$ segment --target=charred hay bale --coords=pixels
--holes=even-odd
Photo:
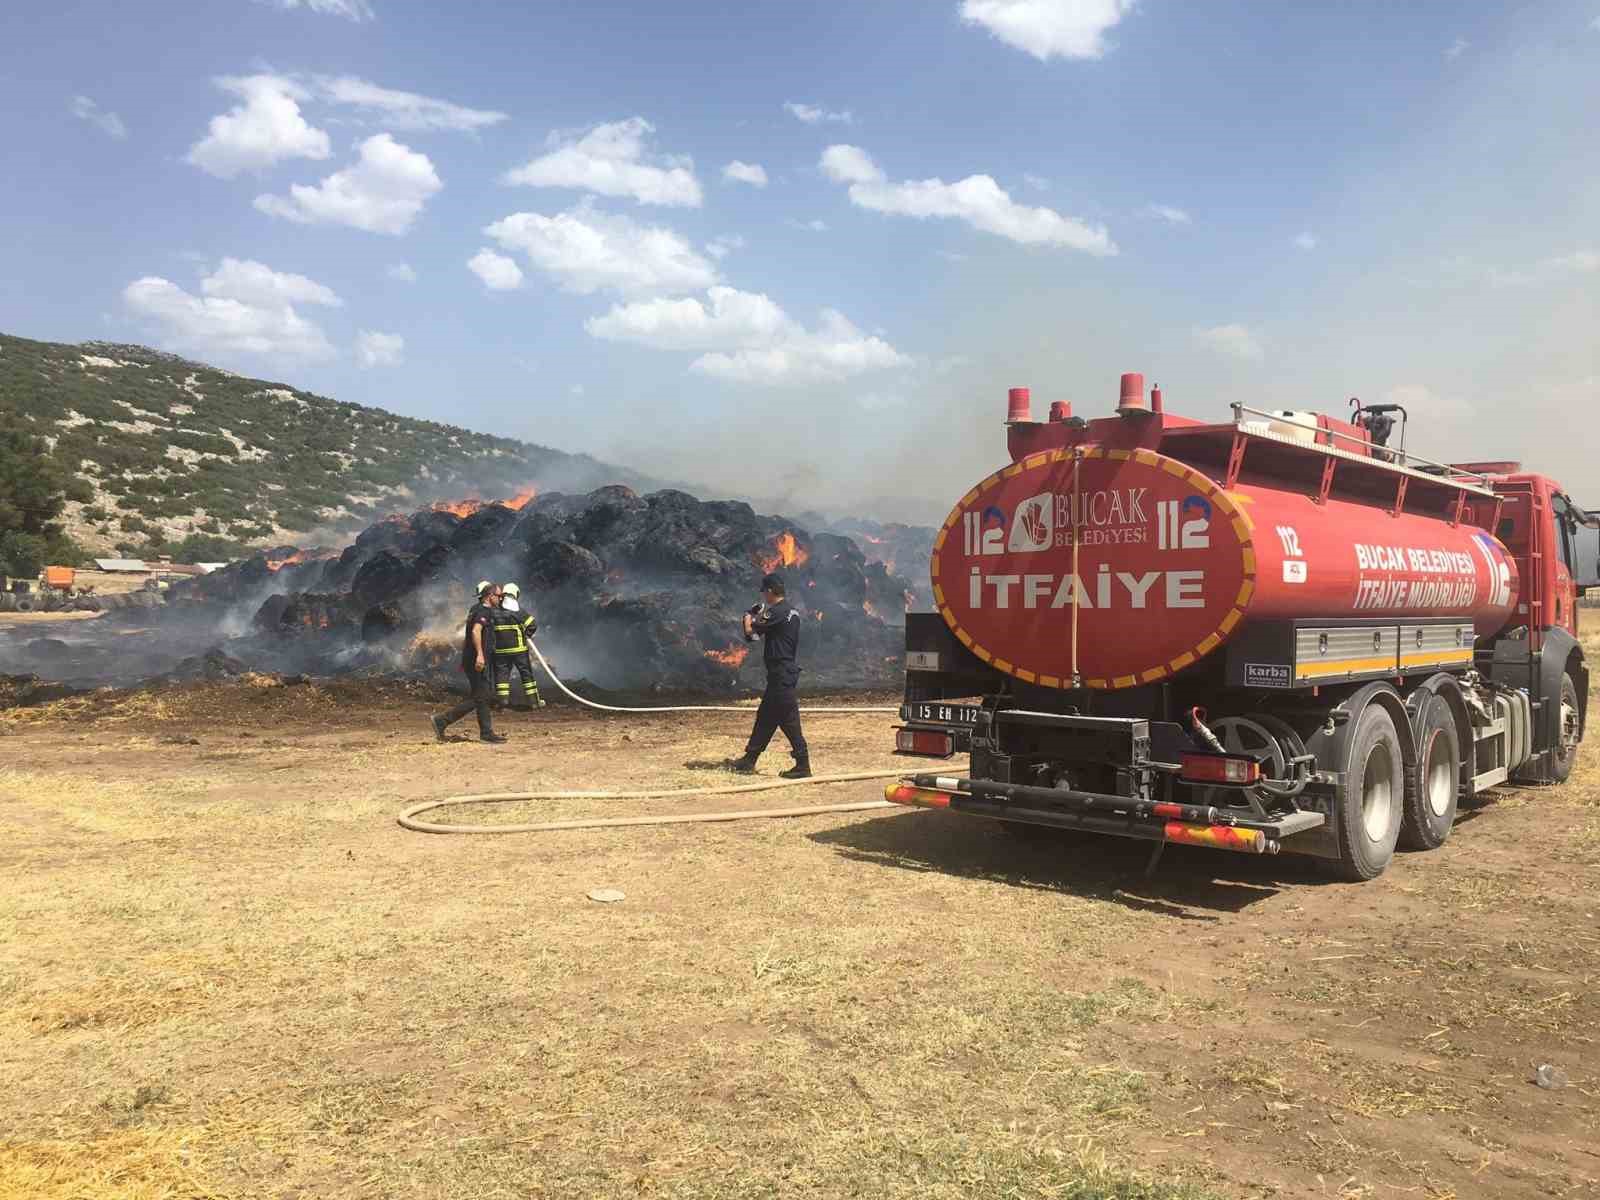
[[[446,544],[439,544],[431,547],[421,553],[415,561],[415,566],[420,577],[425,580],[442,578],[451,574],[457,555],[453,547]]]
[[[572,587],[584,590],[592,589],[604,581],[606,574],[605,566],[593,552],[572,542],[563,541],[543,544],[532,549],[526,560],[528,583],[544,590]]]
[[[450,511],[429,509],[417,512],[411,516],[409,524],[414,540],[415,552],[420,553],[431,546],[449,543],[463,522],[462,518]]]
[[[361,532],[341,558],[350,560],[358,564],[373,554],[386,549],[410,552],[415,536],[412,522],[426,514],[418,513],[409,518],[397,515],[382,519]],[[425,515],[445,517],[452,522],[459,520],[452,514],[430,514]]]
[[[459,551],[481,552],[501,544],[521,519],[519,513],[500,504],[489,504],[481,508],[463,520],[450,539],[450,544]]]
[[[254,626],[264,631],[275,632],[282,626],[284,614],[291,602],[291,597],[284,594],[275,594],[267,598],[259,607],[253,619]]]
[[[400,605],[391,601],[375,605],[369,608],[363,616],[361,624],[361,637],[364,643],[381,643],[404,640],[408,640],[420,631],[421,623]]]
[[[350,594],[362,609],[397,599],[412,592],[421,584],[423,577],[412,557],[404,557],[385,549],[372,556],[358,570],[351,585]]]

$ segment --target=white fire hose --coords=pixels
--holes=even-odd
[[[536,644],[530,640],[528,645],[544,671],[562,692],[577,703],[596,710],[617,713],[651,713],[704,711],[753,713],[757,710],[751,705],[721,706],[693,705],[648,707],[622,707],[607,705],[586,699],[573,692],[555,673]],[[897,707],[865,707],[803,706],[798,710],[803,713],[829,714],[898,713]]]
[[[513,792],[457,795],[410,805],[396,816],[401,827],[418,832],[449,834],[543,833],[569,830],[739,821],[862,811],[896,807],[883,799],[816,806],[608,818],[594,818],[499,825],[463,825],[420,821],[420,814],[441,808],[476,804],[579,799],[609,800],[646,799],[744,794],[790,787],[897,778],[905,773],[901,770],[883,770],[808,777],[800,780],[766,781],[715,788],[670,790]],[[684,706],[622,707],[603,704],[578,696],[555,673],[534,642],[528,643],[541,668],[564,694],[582,706],[610,713],[717,712],[754,713],[754,706]],[[804,707],[799,711],[820,714],[872,714],[899,713],[897,707]]]

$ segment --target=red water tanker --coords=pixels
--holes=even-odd
[[[929,564],[938,612],[908,619],[906,701],[900,751],[944,756],[970,748],[970,775],[918,777],[889,788],[889,799],[998,817],[1013,831],[1055,826],[1272,853],[1285,846],[1331,859],[1351,879],[1382,871],[1397,842],[1432,847],[1447,837],[1459,798],[1509,779],[1564,780],[1583,726],[1588,674],[1575,636],[1577,590],[1600,584],[1598,526],[1550,480],[1508,463],[1446,466],[1406,452],[1403,409],[1356,404],[1349,421],[1304,411],[1233,408],[1232,420],[1216,424],[1173,415],[1139,375],[1123,375],[1115,415],[1085,422],[1058,401],[1046,422],[1032,421],[1028,388],[1009,391],[1006,421],[1011,462],[973,486],[948,513]]]

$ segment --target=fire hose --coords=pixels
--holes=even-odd
[[[420,814],[441,808],[478,804],[579,799],[606,800],[655,799],[679,797],[737,795],[799,786],[897,778],[905,773],[901,770],[884,770],[809,777],[801,780],[768,781],[706,789],[622,791],[568,791],[465,794],[426,801],[407,807],[397,815],[398,824],[411,831],[445,834],[537,833],[569,830],[739,821],[861,811],[895,807],[886,800],[859,801],[827,805],[612,818],[597,818],[498,825],[445,824],[420,820]],[[571,690],[557,675],[534,642],[528,643],[541,668],[565,695],[580,705],[604,712],[627,713],[695,712],[700,711],[753,713],[752,706],[679,706],[627,707],[608,705],[586,699]],[[893,707],[804,707],[799,711],[812,713],[861,714],[898,713]]]
[[[579,791],[515,792],[459,795],[426,801],[407,807],[396,816],[401,827],[418,832],[445,834],[539,833],[567,830],[723,822],[849,812],[896,807],[885,800],[860,801],[816,806],[608,818],[595,818],[500,825],[441,824],[417,819],[422,813],[440,808],[476,804],[572,799],[640,799],[744,794],[802,785],[838,783],[901,777],[903,769],[808,777],[798,781],[770,781],[708,789],[620,791]]]
[[[600,711],[622,713],[705,712],[739,712],[748,714],[756,711],[754,707],[747,705],[731,705],[727,706],[697,705],[642,707],[620,707],[589,700],[576,694],[558,677],[535,643],[530,640],[528,645],[543,670],[563,693],[578,704]],[[799,712],[827,714],[898,713],[900,709],[893,707],[865,707],[801,706]]]

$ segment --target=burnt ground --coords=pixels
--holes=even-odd
[[[1595,1195],[1600,1174],[1599,1002],[1600,738],[1586,745],[1576,780],[1563,789],[1507,790],[1466,814],[1442,851],[1407,856],[1366,886],[1325,883],[1311,863],[1174,848],[1146,881],[1143,846],[1112,841],[1034,846],[949,814],[892,810],[758,823],[496,837],[432,837],[399,830],[392,814],[412,800],[461,791],[726,782],[699,766],[740,748],[742,715],[609,718],[561,707],[510,722],[511,745],[432,744],[423,717],[441,698],[425,688],[373,683],[285,685],[260,677],[73,698],[0,715],[0,1197],[734,1196],[1541,1197]],[[886,717],[811,717],[819,770],[890,766]],[[872,798],[870,783],[681,802],[561,802],[541,810],[555,817]],[[526,804],[443,813],[438,818],[525,819]],[[1534,1086],[1541,1062],[1566,1072],[1562,1090]],[[587,901],[593,887],[622,888],[622,904]]]

